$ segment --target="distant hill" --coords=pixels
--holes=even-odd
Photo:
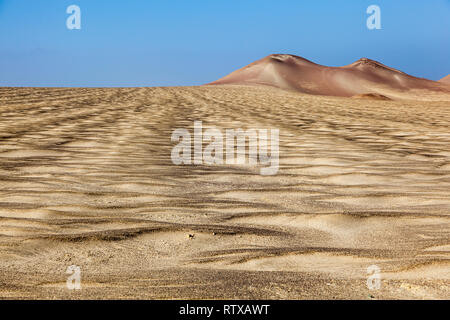
[[[445,77],[439,80],[439,82],[450,83],[450,74]]]
[[[390,98],[400,97],[404,98],[406,93],[412,93],[418,97],[438,94],[442,93],[450,97],[450,86],[440,82],[415,77],[367,58],[362,58],[352,64],[341,67],[329,67],[317,64],[299,56],[284,54],[272,54],[211,83],[211,85],[226,84],[253,85],[266,85],[311,94],[349,97],[362,94],[379,94]]]

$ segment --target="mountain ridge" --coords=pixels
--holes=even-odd
[[[449,83],[450,85],[450,74],[448,75],[443,78],[439,80],[438,81],[438,82]]]
[[[450,95],[450,86],[445,83],[416,77],[368,58],[362,58],[348,65],[337,67],[321,65],[302,57],[289,54],[271,54],[231,73],[224,77],[208,84],[209,85],[233,84],[246,85],[265,85],[309,94],[350,97],[356,95],[372,93],[384,95],[391,98],[402,96],[411,91],[417,95],[422,90],[435,94],[443,93]]]

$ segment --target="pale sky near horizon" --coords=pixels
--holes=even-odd
[[[286,53],[298,55],[323,65],[340,66],[349,64],[362,57],[367,57],[415,76],[436,80],[450,74],[450,0],[368,0],[353,1],[317,0],[313,1],[223,0],[131,0],[123,1],[91,0],[0,0],[0,86],[159,86],[196,85],[208,83],[271,53]],[[68,30],[66,26],[66,8],[73,3],[81,8],[81,30]],[[377,4],[381,9],[381,30],[368,30],[366,26],[367,6]]]

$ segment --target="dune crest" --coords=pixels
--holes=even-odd
[[[371,93],[380,94],[389,98],[423,98],[427,100],[450,100],[450,87],[440,82],[415,77],[368,58],[362,58],[349,65],[338,67],[331,67],[320,65],[301,57],[287,54],[272,54],[209,84],[212,85],[228,84],[251,85],[265,85],[309,94],[320,95],[350,97],[361,94]]]

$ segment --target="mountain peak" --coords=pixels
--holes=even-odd
[[[364,67],[366,66],[388,70],[404,74],[403,72],[393,68],[387,66],[375,60],[370,59],[365,57],[361,58],[350,65],[352,67]]]
[[[304,64],[305,63],[316,64],[311,61],[302,57],[290,54],[271,54],[264,59],[270,59],[271,61],[282,62],[290,62],[300,63]]]
[[[363,57],[361,58],[355,62],[366,63],[371,63],[380,64],[379,62],[365,57]]]

